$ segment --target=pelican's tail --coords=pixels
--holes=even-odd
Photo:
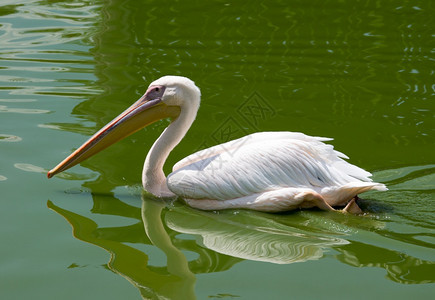
[[[327,187],[322,189],[320,193],[327,203],[332,206],[336,206],[345,205],[346,203],[357,195],[371,190],[385,191],[389,189],[383,184],[374,182],[370,182],[354,181],[341,186]]]

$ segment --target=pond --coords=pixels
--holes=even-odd
[[[0,299],[365,299],[369,298],[430,299],[435,292],[435,207],[433,1],[270,1],[266,2],[186,1],[82,1],[4,0],[0,9],[0,235]],[[360,198],[363,215],[349,215],[312,209],[276,214],[239,210],[205,212],[190,208],[179,201],[162,202],[141,191],[141,172],[145,155],[169,121],[163,120],[138,132],[77,166],[48,180],[46,173],[94,133],[141,96],[153,80],[167,74],[188,76],[201,88],[202,102],[196,121],[182,142],[172,152],[165,166],[167,173],[178,160],[198,150],[258,131],[291,131],[334,138],[330,143],[350,157],[349,161],[371,172],[374,180],[386,184],[390,191],[365,193]]]

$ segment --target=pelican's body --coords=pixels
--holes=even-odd
[[[383,185],[371,182],[368,178],[371,174],[343,160],[346,156],[334,150],[332,146],[322,143],[328,138],[311,137],[301,133],[285,132],[263,132],[252,134],[230,142],[200,151],[187,157],[176,164],[166,181],[169,190],[175,194],[184,198],[188,204],[197,208],[206,209],[245,208],[266,211],[281,211],[290,210],[300,207],[309,207],[318,206],[318,194],[331,206],[345,206],[355,195],[371,189],[383,189]],[[312,201],[304,201],[307,196],[314,197]]]
[[[318,207],[327,210],[334,210],[332,206],[346,206],[346,210],[357,209],[353,199],[357,194],[370,190],[386,190],[385,185],[373,182],[369,179],[370,173],[343,160],[347,156],[334,150],[332,146],[324,143],[329,138],[311,137],[301,133],[283,132],[267,132],[257,133],[197,152],[183,159],[174,166],[173,172],[166,177],[163,172],[163,165],[171,151],[182,139],[195,119],[200,103],[200,91],[190,79],[177,76],[165,76],[152,83],[142,98],[98,132],[88,141],[62,162],[58,166],[48,173],[49,177],[78,163],[127,135],[159,119],[169,117],[174,119],[152,146],[145,160],[142,178],[144,189],[159,197],[182,197],[190,206],[205,210],[215,210],[231,208],[244,208],[272,212],[284,211],[300,208]]]

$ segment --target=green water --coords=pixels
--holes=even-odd
[[[434,214],[435,210],[434,103],[434,1],[306,1],[233,2],[215,1],[21,1],[2,0],[0,11],[0,299],[232,299],[431,299],[435,291]],[[361,205],[366,214],[355,216],[311,210],[279,214],[269,214],[247,211],[201,212],[177,203],[163,203],[142,195],[140,181],[143,160],[149,148],[169,121],[163,121],[141,131],[49,181],[44,174],[95,132],[138,98],[152,80],[166,74],[183,75],[192,78],[202,90],[202,104],[196,121],[185,138],[167,160],[166,171],[177,161],[196,150],[254,132],[276,130],[300,131],[311,135],[333,137],[334,147],[350,156],[350,161],[372,172],[375,180],[388,184],[390,191],[363,194]]]

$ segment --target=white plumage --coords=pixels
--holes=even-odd
[[[285,132],[261,132],[203,150],[188,156],[176,164],[167,179],[168,188],[175,194],[184,197],[187,203],[197,208],[204,209],[247,208],[265,211],[283,211],[298,208],[305,199],[298,197],[314,192],[320,194],[330,206],[344,205],[357,194],[371,189],[378,190],[385,190],[385,185],[371,182],[369,178],[370,173],[343,160],[348,157],[337,151],[333,150],[333,146],[321,142],[330,140],[329,138],[313,137],[301,133]]]
[[[301,133],[285,132],[268,132],[256,133],[194,153],[176,164],[173,172],[166,178],[163,172],[163,166],[169,154],[182,139],[195,119],[200,103],[200,91],[190,79],[177,76],[165,76],[150,84],[146,93],[129,108],[104,127],[73,153],[48,173],[48,177],[67,169],[84,160],[124,137],[159,119],[171,117],[172,121],[152,146],[145,160],[142,177],[143,187],[149,192],[160,197],[168,197],[181,196],[192,207],[207,210],[214,210],[232,208],[244,208],[272,212],[284,211],[300,208],[318,207],[325,210],[334,210],[332,206],[346,206],[345,211],[359,212],[359,208],[353,199],[357,194],[370,190],[387,190],[385,185],[370,181],[370,173],[345,161],[348,157],[322,142],[331,140],[330,138],[312,137]]]

